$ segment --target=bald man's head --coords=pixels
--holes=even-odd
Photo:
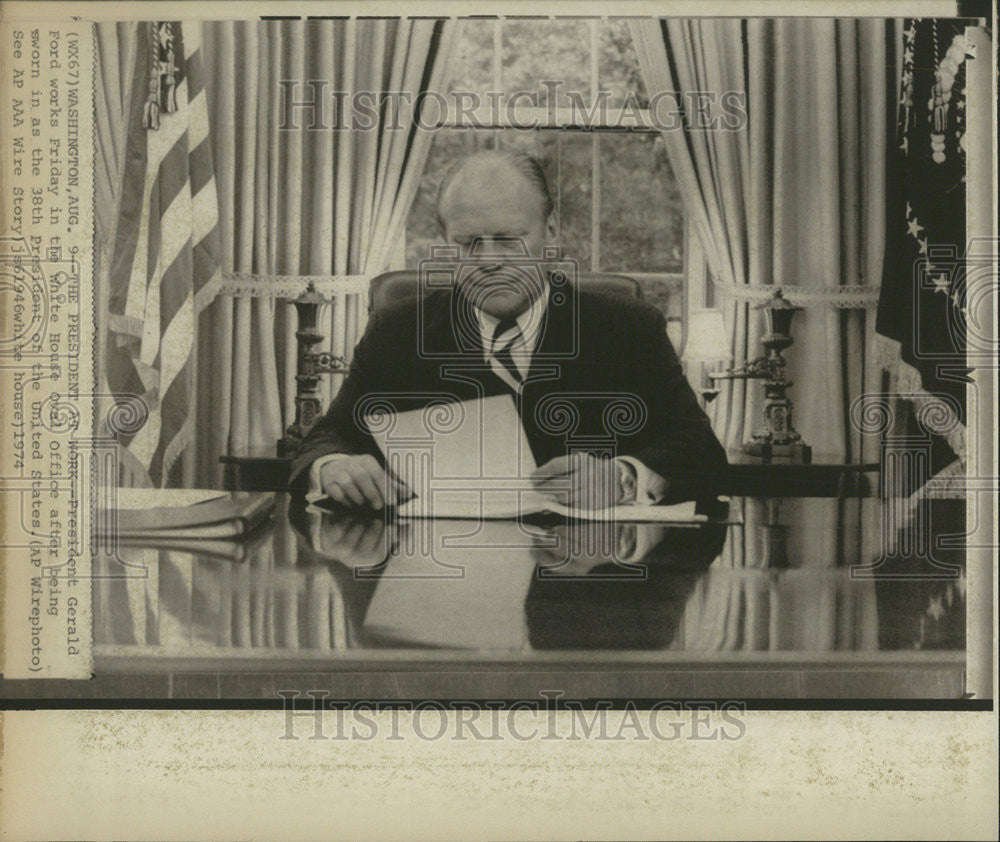
[[[456,161],[446,170],[440,182],[437,195],[437,212],[443,228],[447,205],[456,191],[488,192],[509,184],[511,179],[521,182],[534,193],[542,217],[547,221],[555,209],[544,171],[537,159],[522,153],[496,150],[483,150]]]
[[[544,243],[554,232],[552,221],[553,204],[543,172],[537,161],[523,154],[491,151],[477,153],[456,163],[442,179],[438,197],[438,213],[446,241],[459,247],[463,268],[456,280],[470,298],[485,311],[500,318],[520,314],[544,289],[544,272],[539,264],[533,274],[539,279],[532,283],[523,269],[513,268],[527,257],[541,259]]]

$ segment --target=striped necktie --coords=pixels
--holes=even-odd
[[[492,356],[512,378],[518,388],[523,382],[523,378],[514,361],[511,349],[521,335],[520,330],[514,318],[504,318],[497,324],[494,332],[492,344]]]

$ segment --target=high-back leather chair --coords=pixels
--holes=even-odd
[[[384,273],[370,280],[369,312],[373,313],[390,304],[416,297],[419,293],[419,270],[398,270]],[[576,281],[582,291],[596,291],[623,295],[636,299],[641,298],[641,292],[638,282],[634,279],[620,274],[580,272]]]

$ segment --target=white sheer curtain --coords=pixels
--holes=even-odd
[[[814,461],[856,461],[876,455],[862,452],[861,436],[850,428],[848,412],[852,397],[878,388],[876,367],[872,365],[875,305],[884,249],[884,204],[887,131],[894,112],[893,23],[880,20],[787,19],[631,20],[630,25],[648,93],[672,92],[683,105],[694,92],[745,96],[747,119],[737,130],[665,131],[663,137],[690,219],[718,285],[736,366],[760,354],[761,317],[749,307],[767,298],[771,287],[780,285],[792,301],[808,306],[793,322],[794,346],[786,353],[796,427],[813,448]],[[756,382],[727,381],[710,409],[717,434],[733,452],[759,427],[763,388]]]
[[[244,282],[244,295],[219,297],[204,313],[200,324],[198,483],[216,486],[220,480],[218,457],[222,454],[270,453],[294,414],[295,324],[292,306],[262,296],[275,276],[370,276],[389,268],[402,243],[406,216],[415,194],[430,144],[430,133],[414,125],[420,91],[443,91],[454,26],[449,20],[213,21],[202,26],[225,272]],[[309,116],[299,111],[291,129],[283,129],[281,82],[297,82],[295,100],[310,99],[309,80],[323,80],[332,127],[338,101],[340,125],[350,125],[350,94],[394,92],[399,110],[396,120],[382,118],[372,130],[311,128]],[[345,286],[321,318],[331,340],[328,349],[348,357],[366,322],[367,298],[361,288]]]

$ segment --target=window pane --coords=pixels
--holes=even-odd
[[[550,172],[548,164],[554,163],[554,154],[552,146],[543,142],[543,132],[531,129],[505,129],[497,132],[498,149],[520,152],[537,158],[545,166],[547,176]],[[547,156],[552,156],[552,161],[548,160]]]
[[[638,60],[633,41],[625,20],[610,20],[601,23],[598,60],[600,89],[610,91],[609,105],[619,107],[624,104],[626,97],[630,94],[634,95],[636,104],[643,108],[648,107],[648,97],[640,73]]]
[[[493,88],[493,32],[498,22],[490,20],[461,20],[457,40],[452,60],[452,73],[448,91],[474,91],[485,101],[485,93]]]
[[[555,206],[557,225],[556,240],[562,247],[564,256],[579,261],[581,271],[591,270],[591,238],[592,170],[589,134],[559,130],[523,130],[507,129],[498,132],[498,142],[501,149],[523,152],[536,158],[544,170]]]
[[[664,143],[657,133],[632,133],[617,135],[604,135],[601,156],[601,210],[600,219],[601,269],[606,271],[663,272],[681,272],[683,261],[683,212],[680,195],[666,156]]]
[[[592,258],[591,235],[592,182],[591,137],[589,133],[550,130],[541,132],[550,148],[551,164],[547,169],[554,194],[558,223],[557,238],[566,258],[577,260],[581,271],[590,271]]]
[[[590,30],[587,21],[504,21],[503,26],[503,88],[508,95],[518,91],[539,92],[538,104],[543,104],[541,80],[561,82],[555,104],[562,106],[568,104],[567,92],[576,92],[588,104],[590,97]]]
[[[657,278],[644,277],[636,278],[641,290],[643,301],[657,307],[671,323],[683,319],[683,275],[671,275]],[[675,350],[679,350],[679,344],[675,344]],[[668,324],[668,334],[670,329]]]

